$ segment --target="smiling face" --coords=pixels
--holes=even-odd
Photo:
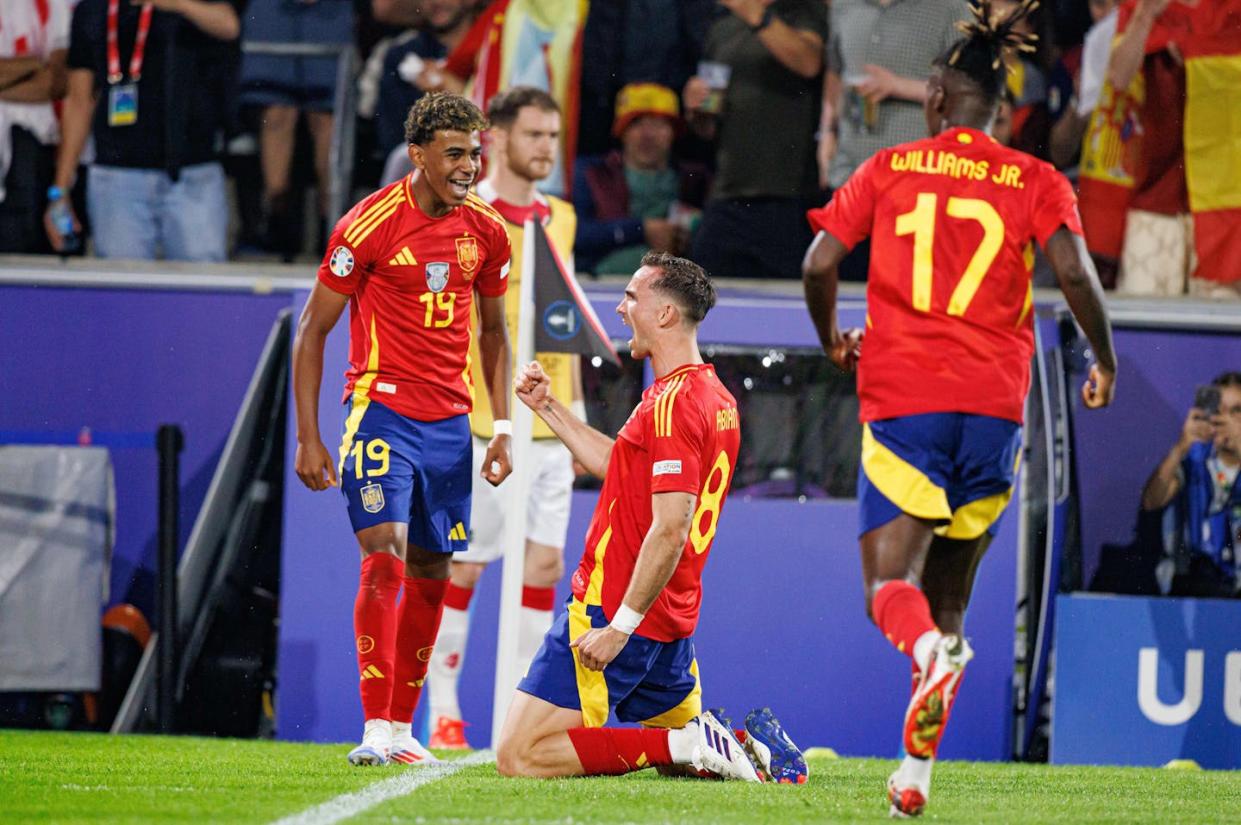
[[[412,144],[409,148],[410,159],[420,173],[414,183],[422,206],[434,216],[442,214],[464,202],[480,171],[481,151],[479,133],[450,130],[439,130],[434,133],[434,139],[426,144]]]

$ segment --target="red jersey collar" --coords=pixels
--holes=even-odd
[[[697,364],[688,364],[675,368],[665,375],[657,378],[655,383],[665,383],[670,380],[679,376],[685,375],[691,372],[702,370],[710,367],[711,365],[707,363],[699,363]]]
[[[938,137],[939,140],[956,144],[990,143],[995,144],[999,143],[993,137],[982,131],[971,127],[957,126],[942,131]]]
[[[538,220],[545,225],[550,217],[551,212],[550,205],[544,196],[540,193],[536,192],[534,201],[528,205],[520,205],[512,204],[500,198],[493,187],[488,181],[484,180],[477,185],[476,190],[477,194],[486,201],[510,223],[518,226],[522,225],[533,216],[537,216]]]

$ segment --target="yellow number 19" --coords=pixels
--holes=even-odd
[[[427,306],[425,310],[424,327],[442,328],[450,326],[454,318],[455,293],[449,292],[434,293],[428,292],[420,295],[419,300]],[[435,317],[437,311],[444,313],[444,317],[440,318]]]
[[[980,199],[948,197],[945,211],[949,217],[978,222],[983,230],[983,237],[950,297],[946,314],[960,316],[964,314],[1001,249],[1005,230],[1003,219],[990,203]],[[929,312],[931,308],[933,273],[933,248],[938,195],[932,193],[919,193],[913,210],[897,216],[895,234],[899,236],[914,235],[912,291],[912,304],[918,311]]]

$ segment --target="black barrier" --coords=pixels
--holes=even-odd
[[[177,663],[176,659],[178,627],[177,600],[177,588],[179,485],[179,456],[184,444],[182,431],[177,425],[164,424],[157,429],[156,442],[159,459],[159,482],[158,561],[158,606],[157,729],[162,733],[172,733],[174,728]]]

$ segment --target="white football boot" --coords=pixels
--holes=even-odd
[[[350,751],[347,758],[350,763],[356,766],[381,766],[387,764],[389,751],[392,743],[392,727],[390,721],[383,719],[372,719],[365,722],[362,743]]]
[[[437,763],[441,761],[412,736],[411,724],[394,723],[389,757],[389,761],[410,765],[423,765]]]
[[[724,779],[757,782],[762,781],[744,748],[737,740],[732,730],[718,719],[712,711],[704,711],[695,721],[698,727],[698,741],[690,764],[698,771]]]

